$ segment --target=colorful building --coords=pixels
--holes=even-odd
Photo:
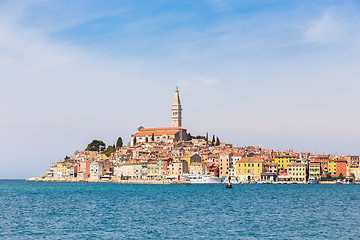
[[[252,181],[250,180],[258,181],[261,179],[261,175],[265,170],[265,164],[264,160],[259,157],[245,157],[240,160],[236,162],[235,171],[235,176],[239,177],[240,181]]]

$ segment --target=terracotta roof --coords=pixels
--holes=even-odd
[[[172,135],[177,133],[180,131],[175,131],[159,132],[144,132],[140,131],[135,134],[131,136],[141,137],[143,136],[147,136],[151,137],[153,133],[155,137],[156,136],[169,135]]]
[[[236,162],[263,162],[264,160],[258,157],[245,157],[240,160]]]
[[[298,163],[290,163],[292,164],[288,164],[288,166],[306,166],[306,164]]]
[[[160,128],[144,128],[140,129],[141,132],[150,131],[163,131],[170,130],[168,131],[173,130],[185,130],[185,128],[177,127],[164,127]]]

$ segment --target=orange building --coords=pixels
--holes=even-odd
[[[340,176],[339,175],[341,172],[344,177],[347,175],[347,161],[345,160],[337,160],[336,163],[336,176]]]

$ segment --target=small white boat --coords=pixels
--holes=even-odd
[[[312,177],[309,179],[309,184],[318,184],[319,183],[316,178]]]
[[[191,184],[219,184],[223,183],[223,182],[225,178],[220,178],[209,175],[192,175],[194,176],[189,176],[188,175],[187,180],[189,180]]]

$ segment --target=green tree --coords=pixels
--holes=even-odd
[[[148,137],[146,137],[145,140],[146,143],[148,143]]]
[[[137,141],[135,136],[133,139],[133,145],[136,145]]]
[[[115,146],[108,146],[108,147],[103,153],[108,157],[113,153],[117,150],[116,149]]]
[[[121,137],[120,136],[117,140],[116,145],[116,149],[122,148],[123,146],[123,141]]]
[[[218,137],[216,139],[216,146],[219,146],[220,145],[220,141]]]
[[[205,139],[207,143],[208,141],[208,133],[207,131]]]
[[[106,146],[106,145],[103,141],[99,140],[94,140],[89,144],[88,145],[86,149],[88,151],[101,151],[105,150]]]
[[[213,134],[211,145],[214,146],[215,142],[215,136]]]
[[[332,179],[332,177],[330,173],[329,172],[326,176],[326,177],[328,181]]]
[[[154,133],[152,133],[151,140],[153,143],[155,140]]]
[[[66,160],[70,159],[70,157],[66,155],[67,156],[63,159]]]
[[[192,140],[192,137],[190,133],[188,133],[187,136],[186,140],[188,141]]]
[[[345,178],[344,177],[342,173],[340,173],[338,178],[341,179]]]

